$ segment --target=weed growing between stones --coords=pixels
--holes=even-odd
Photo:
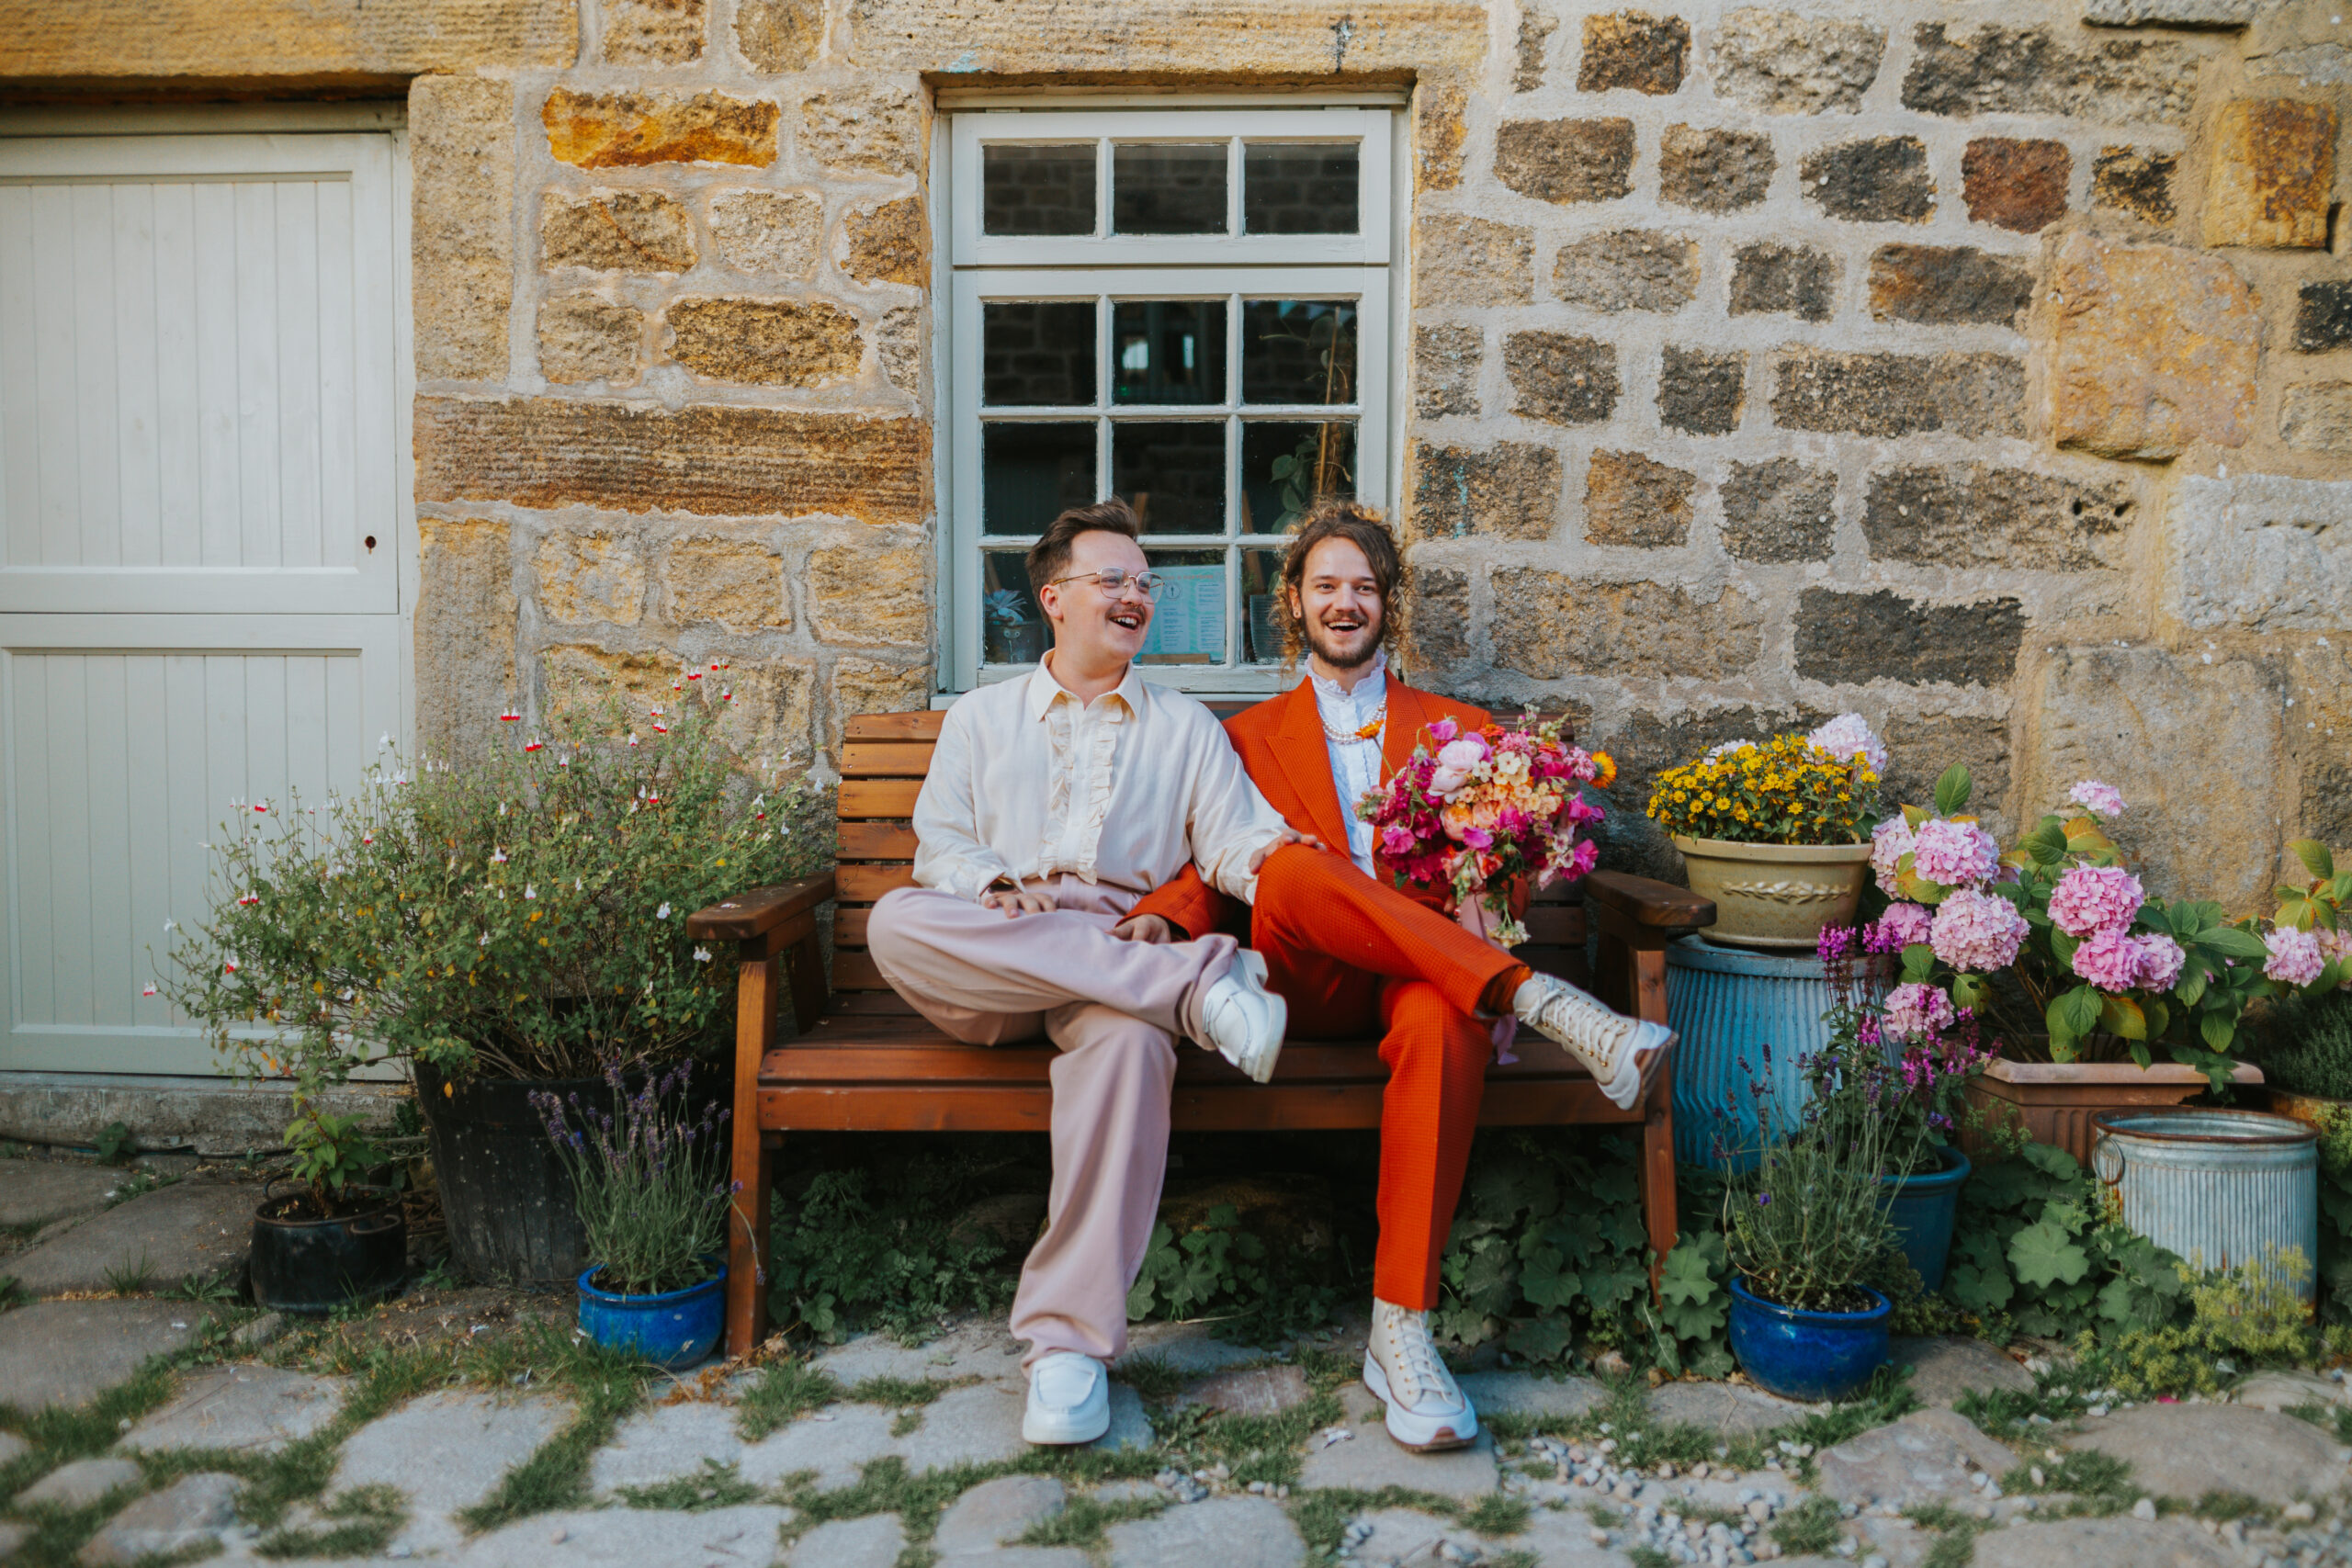
[[[782,1528],[782,1544],[786,1548],[802,1534],[822,1523],[881,1513],[899,1514],[910,1546],[900,1562],[932,1561],[928,1544],[946,1506],[968,1489],[989,1480],[1010,1474],[1046,1474],[1082,1483],[1148,1477],[1164,1462],[1158,1454],[1136,1450],[1108,1452],[1089,1449],[1043,1448],[996,1464],[966,1464],[914,1475],[898,1455],[876,1460],[863,1467],[857,1483],[831,1491],[819,1491],[812,1473],[789,1478],[781,1490],[796,1516]]]
[[[0,1275],[0,1313],[31,1303],[35,1299],[14,1275]]]
[[[281,1528],[266,1536],[254,1548],[259,1555],[270,1558],[368,1556],[382,1551],[405,1517],[405,1509],[398,1490],[385,1483],[356,1488],[321,1505],[316,1511],[321,1518],[336,1521],[326,1528],[297,1530]]]
[[[1485,1534],[1511,1534],[1524,1529],[1530,1513],[1524,1502],[1492,1495],[1467,1507],[1453,1498],[1392,1484],[1376,1490],[1331,1488],[1300,1494],[1287,1502],[1287,1511],[1311,1553],[1329,1559],[1339,1551],[1348,1524],[1362,1515],[1392,1508],[1411,1510],[1441,1517]],[[1515,1504],[1515,1509],[1490,1513],[1486,1506],[1491,1503]]]
[[[1826,1554],[1832,1551],[1841,1537],[1842,1517],[1838,1505],[1827,1497],[1809,1496],[1794,1506],[1781,1511],[1770,1525],[1770,1535],[1787,1555]]]
[[[2218,1523],[2226,1523],[2233,1520],[2256,1522],[2266,1527],[2279,1523],[2280,1509],[2243,1493],[2222,1491],[2210,1491],[2201,1495],[2189,1510],[2194,1517],[2211,1519]]]
[[[861,1381],[839,1397],[856,1402],[877,1404],[906,1410],[919,1410],[949,1391],[978,1382],[978,1377],[969,1376],[957,1379],[907,1379],[879,1374]]]
[[[700,1511],[758,1502],[763,1495],[760,1487],[741,1478],[737,1464],[705,1458],[701,1474],[674,1477],[654,1484],[617,1489],[633,1508]]]
[[[1133,1498],[1106,1501],[1084,1495],[1070,1498],[1063,1508],[1035,1524],[1018,1539],[1017,1544],[1043,1547],[1072,1547],[1091,1550],[1104,1546],[1108,1526],[1127,1520],[1154,1516],[1169,1505],[1165,1498]]]
[[[1462,1523],[1484,1535],[1507,1535],[1518,1533],[1525,1529],[1532,1512],[1531,1506],[1524,1498],[1507,1497],[1499,1493],[1490,1493],[1481,1496],[1461,1513]]]
[[[2057,1517],[2104,1516],[2127,1510],[2141,1495],[2132,1483],[2129,1463],[2096,1450],[2046,1451],[2041,1464],[2025,1463],[2012,1469],[2000,1482],[2004,1491],[2015,1495],[2060,1495],[2064,1500],[2049,1511]]]
[[[2324,1404],[2314,1402],[2291,1407],[2285,1413],[2332,1431],[2339,1443],[2352,1446],[2352,1407],[2337,1404]]]
[[[594,1451],[609,1442],[620,1421],[639,1406],[655,1372],[649,1363],[605,1348],[551,1325],[542,1325],[491,1348],[483,1358],[494,1363],[530,1354],[535,1343],[540,1354],[503,1382],[518,1382],[534,1372],[545,1376],[549,1383],[568,1388],[577,1403],[574,1420],[504,1476],[492,1495],[458,1516],[469,1530],[484,1531],[534,1514],[588,1503],[587,1472]]]
[[[1645,1544],[1637,1544],[1627,1549],[1627,1555],[1634,1568],[1676,1568],[1670,1558],[1660,1549]]]
[[[746,1440],[756,1441],[800,1416],[841,1397],[840,1385],[832,1374],[800,1359],[771,1360],[762,1370],[760,1378],[740,1400],[737,1409],[738,1428]]]
[[[1302,1462],[1298,1450],[1311,1432],[1343,1420],[1343,1410],[1337,1394],[1327,1388],[1288,1409],[1266,1416],[1224,1414],[1196,1404],[1157,1415],[1153,1425],[1161,1433],[1161,1447],[1186,1471],[1221,1462],[1228,1466],[1233,1485],[1246,1488],[1250,1482],[1262,1482],[1268,1486],[1289,1484],[1297,1479]]]
[[[1146,1403],[1159,1403],[1174,1397],[1191,1380],[1187,1375],[1172,1366],[1165,1357],[1158,1354],[1129,1354],[1111,1368],[1111,1377],[1133,1388]]]

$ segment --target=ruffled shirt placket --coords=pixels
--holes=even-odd
[[[1096,883],[1100,844],[1114,793],[1115,753],[1128,711],[1125,696],[1114,691],[1085,705],[1065,691],[1056,694],[1046,716],[1054,762],[1045,845],[1034,874],[1044,880],[1068,873],[1090,884]]]
[[[1383,748],[1378,739],[1368,742],[1343,742],[1332,738],[1332,732],[1351,733],[1369,722],[1385,697],[1385,653],[1376,653],[1372,666],[1351,691],[1343,691],[1337,682],[1309,672],[1319,716],[1325,727],[1328,753],[1346,829],[1350,859],[1367,874],[1374,872],[1374,837],[1372,824],[1357,816],[1354,807],[1365,793],[1378,787]]]

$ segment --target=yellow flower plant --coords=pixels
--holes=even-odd
[[[1761,742],[1741,742],[1658,774],[1646,812],[1668,832],[1692,838],[1783,845],[1832,845],[1862,841],[1870,821],[1880,775],[1864,751],[1842,757],[1801,734],[1788,732]]]

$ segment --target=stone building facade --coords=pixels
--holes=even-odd
[[[741,749],[826,769],[847,714],[925,705],[939,689],[931,136],[942,93],[1053,87],[1194,94],[1391,88],[1408,118],[1408,321],[1396,507],[1417,593],[1409,663],[1429,684],[1492,704],[1566,706],[1623,764],[1611,856],[1670,873],[1672,854],[1637,818],[1649,775],[1713,740],[1857,707],[1890,739],[1902,794],[1963,761],[2004,830],[2092,774],[2121,786],[2155,883],[2253,906],[2293,835],[2352,840],[2352,243],[2344,222],[2352,41],[2341,0],[1645,1],[1645,9],[1575,9],[1554,0],[1371,0],[1336,7],[1241,0],[238,0],[216,6],[12,0],[0,79],[12,104],[404,97],[413,185],[417,731],[451,745],[509,703],[535,715],[606,680],[663,689],[682,661],[731,660]]]

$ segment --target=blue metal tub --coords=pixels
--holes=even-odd
[[[2314,1296],[2318,1235],[2317,1130],[2289,1118],[2250,1111],[2194,1108],[2108,1111],[2093,1117],[2092,1169],[2113,1193],[2125,1225],[2204,1270],[2228,1270],[2299,1250],[2304,1267],[2297,1289],[2307,1301]]]

